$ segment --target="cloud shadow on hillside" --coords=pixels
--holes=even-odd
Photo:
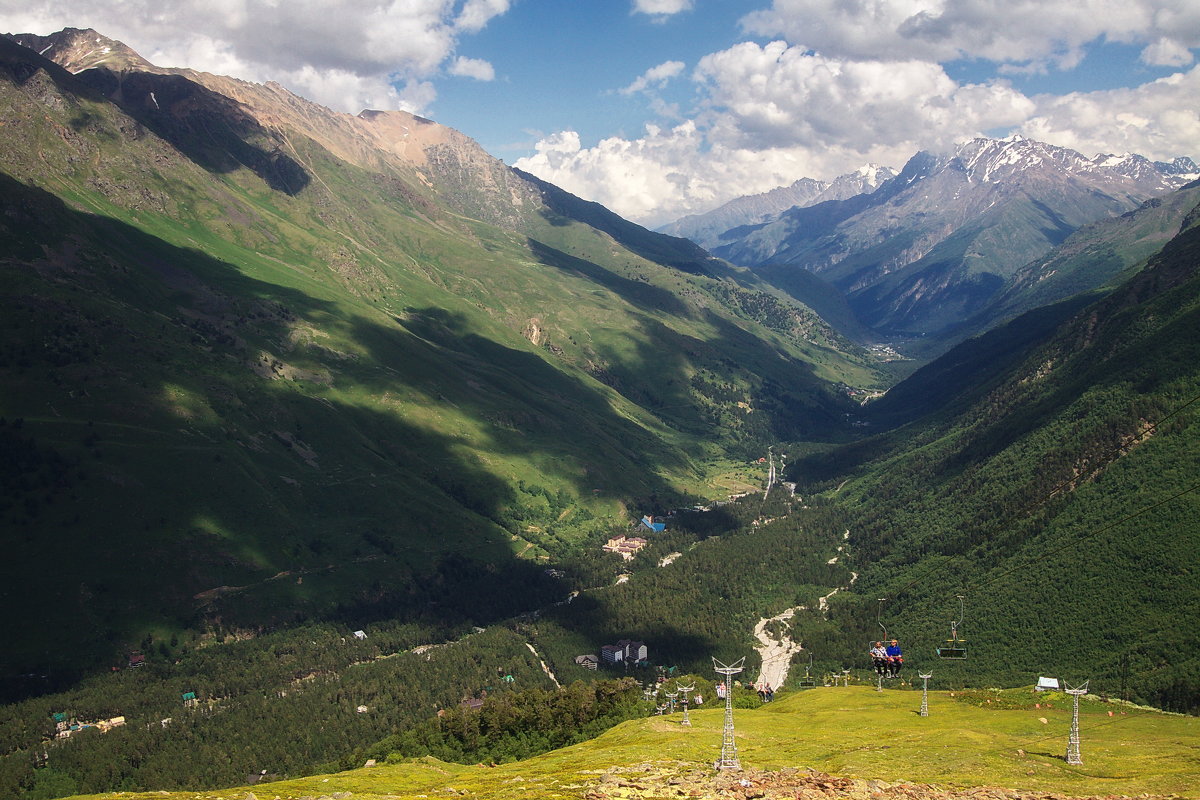
[[[573,256],[534,239],[530,238],[527,243],[532,253],[542,264],[556,268],[568,274],[579,276],[610,290],[635,307],[650,313],[663,313],[681,316],[691,316],[691,311],[678,296],[667,290],[649,283],[625,278],[593,262]]]
[[[72,458],[82,476],[71,494],[28,521],[31,545],[9,563],[11,578],[3,595],[7,650],[0,671],[8,675],[52,659],[41,643],[53,641],[57,679],[67,681],[133,647],[149,625],[202,625],[193,596],[217,586],[245,587],[210,607],[210,623],[268,627],[308,620],[408,616],[431,625],[487,624],[563,593],[538,565],[514,556],[504,513],[517,500],[507,478],[472,454],[470,442],[387,411],[387,404],[343,401],[305,373],[274,377],[250,368],[259,347],[281,353],[295,323],[337,314],[334,305],[297,289],[263,282],[197,250],[180,248],[117,220],[71,210],[51,194],[0,174],[0,244],[16,258],[6,294],[17,292],[23,336],[66,328],[93,345],[75,361],[42,363],[35,348],[19,382],[23,392],[5,410],[29,417],[29,435]],[[625,485],[666,492],[657,469],[677,456],[652,450],[654,437],[611,408],[609,396],[550,365],[535,353],[509,348],[470,331],[464,319],[438,308],[411,309],[401,326],[354,316],[343,323],[381,367],[344,367],[352,395],[378,397],[415,388],[477,420],[524,409],[529,415],[492,425],[488,452],[524,454],[537,447],[568,463],[582,495],[599,479],[588,467],[623,464]],[[44,592],[38,564],[55,563],[55,590]],[[594,448],[610,449],[618,455],[597,460]]]
[[[63,95],[93,103],[110,103],[173,146],[189,159],[209,172],[226,173],[247,167],[274,190],[295,196],[307,186],[312,178],[301,164],[283,151],[283,142],[261,125],[235,101],[210,90],[181,75],[141,72],[117,73],[104,68],[92,68],[76,75],[9,39],[0,36],[0,76],[21,87],[40,74],[47,75]],[[80,108],[69,124],[77,131],[88,128],[100,138],[113,138],[116,134],[97,125],[96,116]],[[136,137],[143,132],[123,127],[123,134]]]
[[[235,101],[182,76],[140,72],[118,74],[102,68],[94,68],[79,74],[80,79],[112,100],[122,111],[172,145],[193,162],[210,172],[227,173],[244,167],[256,173],[271,189],[295,196],[311,182],[311,176],[301,164],[283,151],[283,142],[261,125]]]

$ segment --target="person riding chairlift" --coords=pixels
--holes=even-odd
[[[882,642],[877,641],[869,652],[873,662],[874,669],[878,675],[883,676],[887,674],[888,664],[887,652],[884,647]]]
[[[887,664],[890,672],[889,677],[898,677],[903,664],[903,660],[902,651],[896,639],[892,639],[890,645],[886,648]]]

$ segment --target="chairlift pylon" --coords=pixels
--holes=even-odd
[[[940,658],[950,660],[965,660],[967,656],[967,642],[959,637],[958,630],[965,616],[965,604],[963,595],[956,595],[960,601],[960,613],[957,621],[950,621],[950,636],[943,645],[936,648],[937,654]]]

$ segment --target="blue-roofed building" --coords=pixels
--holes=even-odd
[[[665,523],[654,521],[654,516],[650,515],[646,515],[641,520],[641,525],[650,531],[656,533],[662,533],[665,529]]]

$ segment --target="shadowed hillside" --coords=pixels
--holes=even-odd
[[[210,629],[250,631],[345,615],[410,618],[447,630],[532,608],[560,590],[539,568],[646,511],[660,512],[723,493],[708,477],[784,438],[844,438],[845,386],[878,386],[882,379],[870,358],[807,310],[746,275],[719,266],[687,241],[655,234],[506,168],[461,134],[402,112],[338,115],[281,90],[189,71],[156,69],[114,42],[102,62],[80,61],[78,42],[96,32],[66,31],[33,43],[78,71],[74,74],[8,38],[0,39],[0,91],[6,143],[0,185],[3,303],[0,415],[14,452],[0,519],[22,547],[6,563],[4,685],[15,694],[62,686],[139,648]],[[463,557],[492,576],[505,600],[427,603],[420,588],[448,557]],[[56,576],[45,590],[42,564]]]

